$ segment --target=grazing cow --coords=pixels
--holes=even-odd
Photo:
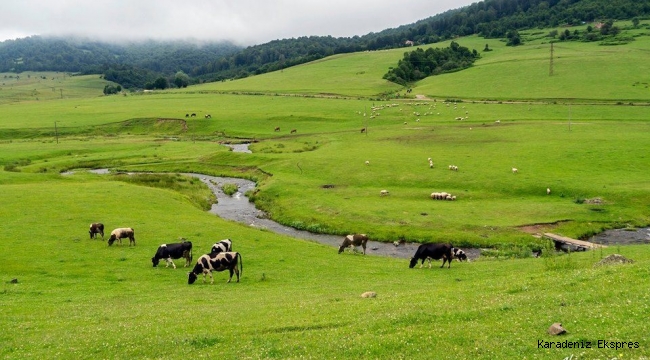
[[[192,113],[191,116],[192,117],[196,117],[196,113]]]
[[[361,128],[361,131],[359,132],[364,133],[366,132],[366,128]]]
[[[443,259],[443,263],[441,268],[445,266],[445,262],[448,262],[448,268],[450,268],[450,265],[453,258],[453,251],[452,253],[453,246],[450,244],[427,243],[419,246],[415,254],[410,260],[409,268],[413,268],[417,263],[419,259],[422,262],[420,268],[422,268],[426,259],[431,258],[436,260]],[[429,269],[431,266],[431,261],[429,261]]]
[[[356,246],[362,245],[363,251],[364,256],[366,252],[366,246],[368,239],[366,234],[352,234],[346,236],[341,245],[338,252],[339,254],[344,251],[344,249],[348,247],[352,247],[353,251],[356,251]]]
[[[276,132],[280,131],[280,127],[275,127],[274,131]]]
[[[189,117],[189,114],[186,113],[185,116],[186,118]]]
[[[289,132],[292,134],[297,133],[297,130],[295,129],[293,129]]]
[[[89,225],[89,229],[90,239],[95,239],[97,236],[99,233],[104,241],[104,225],[101,223],[93,223]]]
[[[201,256],[198,260],[193,270],[188,275],[188,284],[193,284],[202,272],[204,276],[204,284],[208,273],[211,278],[211,285],[214,280],[212,275],[212,271],[219,271],[229,270],[230,274],[229,280],[226,282],[230,283],[234,272],[237,276],[237,283],[240,279],[240,274],[243,274],[243,264],[240,253],[236,252],[224,252],[213,255],[214,254],[206,254]],[[239,269],[237,266],[239,263]]]
[[[211,117],[211,115],[210,114],[206,114],[205,117],[206,119],[210,119]]]
[[[186,262],[184,267],[190,266],[192,259],[192,243],[189,241],[185,241],[180,243],[163,244],[159,246],[156,253],[152,259],[153,267],[157,267],[161,259],[166,260],[167,266],[171,263],[174,269],[177,269],[172,259],[176,259],[185,258]]]
[[[452,251],[454,259],[455,258],[460,262],[464,261],[468,261],[468,259],[466,253],[462,250],[457,248],[453,248]]]
[[[211,249],[211,254],[217,254],[221,252],[231,252],[232,250],[232,241],[229,239],[224,239],[213,245]]]
[[[122,240],[120,240],[127,237],[130,241],[129,245],[133,244],[135,247],[134,229],[132,228],[118,228],[114,230],[113,230],[108,241],[108,245],[110,246],[117,240],[122,246]]]

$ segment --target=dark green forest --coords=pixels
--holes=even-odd
[[[0,71],[61,71],[104,74],[107,79],[117,82],[126,88],[144,88],[158,85],[175,86],[201,82],[240,78],[281,69],[315,60],[335,54],[406,47],[407,40],[417,46],[474,34],[487,38],[505,38],[517,45],[517,31],[527,29],[577,25],[598,21],[602,22],[638,18],[647,18],[650,14],[650,0],[485,0],[457,9],[450,10],[408,25],[359,36],[339,38],[328,36],[315,36],[276,40],[263,44],[242,48],[230,43],[218,43],[199,45],[182,42],[150,42],[126,44],[112,44],[81,40],[46,38],[37,36],[0,43]],[[564,33],[561,40],[575,36]],[[413,81],[396,75],[403,81]],[[599,34],[593,33],[590,37],[594,39]]]

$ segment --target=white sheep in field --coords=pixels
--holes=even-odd
[[[429,167],[432,168],[433,168],[433,163],[431,160],[429,163]]]
[[[456,171],[458,171],[458,166],[454,165],[449,165],[449,170]]]
[[[381,190],[380,192],[380,196],[385,196],[389,195],[389,191],[387,190]]]
[[[371,163],[369,161],[365,161],[365,165],[369,165]]]
[[[512,172],[516,174],[517,172],[518,174],[518,169],[513,167],[512,170]]]
[[[547,195],[550,195],[551,193],[551,192],[550,188],[547,188],[546,191]]]

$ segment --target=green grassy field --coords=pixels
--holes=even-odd
[[[579,239],[610,228],[650,225],[649,138],[646,58],[650,41],[642,29],[623,31],[637,36],[629,44],[614,46],[572,42],[555,44],[555,74],[549,78],[549,40],[530,32],[524,47],[510,48],[495,40],[487,41],[494,51],[487,53],[469,70],[425,79],[406,97],[405,89],[380,79],[402,56],[404,49],[343,55],[265,75],[154,93],[100,96],[105,83],[97,76],[65,78],[64,97],[45,97],[49,84],[37,96],[24,92],[44,80],[39,73],[8,75],[0,93],[0,216],[7,253],[0,266],[0,357],[10,359],[41,358],[99,358],[132,359],[201,357],[242,358],[446,358],[633,359],[650,357],[647,320],[650,313],[647,284],[650,255],[648,246],[614,246],[593,252],[558,255],[548,251],[548,243],[520,230],[523,225],[546,224],[545,229]],[[337,253],[335,248],[229,222],[205,212],[214,197],[198,180],[171,175],[94,175],[82,169],[109,168],[115,171],[189,172],[250,178],[259,184],[253,200],[277,222],[312,231],[336,234],[367,233],[374,240],[447,241],[462,247],[489,247],[502,256],[452,265],[452,269],[408,269],[408,260]],[[193,242],[196,259],[216,241],[229,237],[244,259],[242,282],[226,284],[227,274],[215,274],[215,285],[187,284],[187,269],[152,268],[150,260],[159,244],[183,237]],[[126,226],[135,228],[137,246],[107,246],[105,242],[88,239],[87,225],[100,220],[109,229]],[[543,348],[544,341],[592,342],[592,349]],[[628,265],[594,266],[612,252],[636,260]],[[220,143],[252,141],[252,154],[234,153]],[[487,40],[474,37],[457,39],[461,45],[482,50]],[[598,348],[598,341],[632,341],[632,348]],[[436,190],[456,194],[457,201],[433,201],[428,196]],[[561,337],[548,336],[545,329],[560,321],[569,332]],[[545,248],[543,258],[529,258],[530,249]],[[360,298],[364,291],[377,291],[377,298]],[[50,82],[58,80],[52,73],[42,75]],[[382,188],[391,191],[388,197],[379,197]]]

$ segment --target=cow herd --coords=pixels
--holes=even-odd
[[[209,254],[205,254],[200,257],[196,263],[192,271],[188,273],[188,284],[193,284],[201,273],[204,275],[204,283],[206,280],[206,275],[210,275],[211,283],[213,283],[212,271],[218,271],[229,270],[230,274],[228,282],[231,282],[234,273],[237,275],[237,282],[239,282],[240,277],[243,272],[243,266],[242,257],[240,253],[232,251],[232,241],[229,239],[225,239],[216,243],[212,246]],[[157,267],[161,260],[165,260],[167,268],[171,264],[175,270],[177,268],[173,260],[182,258],[185,259],[185,267],[191,266],[192,260],[192,242],[184,239],[179,243],[169,243],[160,245],[151,259],[153,267]],[[108,247],[117,241],[122,246],[122,239],[129,238],[129,246],[135,246],[134,228],[117,228],[111,232],[108,242]],[[91,223],[89,229],[90,239],[96,239],[99,234],[104,241],[104,224],[100,223]]]
[[[216,243],[211,247],[210,252],[199,257],[192,270],[188,274],[188,284],[193,284],[202,273],[205,284],[207,275],[210,275],[211,285],[214,281],[212,274],[213,270],[219,272],[228,270],[230,275],[227,283],[231,282],[233,275],[237,276],[238,283],[243,272],[243,263],[241,253],[232,251],[232,241],[227,238]],[[441,268],[447,263],[449,268],[454,257],[460,261],[466,261],[467,257],[463,250],[454,247],[450,244],[433,244],[429,243],[420,245],[414,255],[410,260],[409,267],[413,269],[419,260],[422,268],[426,259],[429,261],[429,268],[431,268],[431,260],[443,260]],[[153,267],[157,267],[162,259],[168,268],[170,264],[176,270],[175,260],[183,258],[185,262],[185,267],[190,267],[192,263],[192,242],[182,239],[180,243],[169,243],[160,245],[151,259]],[[361,246],[365,256],[368,239],[367,234],[350,234],[345,237],[338,250],[339,254],[349,247],[355,252],[357,246]],[[111,232],[108,242],[109,247],[116,241],[122,246],[122,239],[129,238],[129,246],[135,246],[134,228],[117,228]],[[90,239],[96,239],[99,234],[104,240],[104,225],[100,223],[91,223],[89,229]]]
[[[425,260],[428,260],[429,268],[431,268],[431,260],[443,260],[441,268],[447,263],[449,268],[454,258],[461,262],[468,260],[467,256],[464,251],[449,244],[431,243],[427,243],[419,246],[415,254],[410,260],[409,268],[413,268],[421,259],[421,268],[423,267]],[[350,234],[345,237],[339,248],[338,253],[342,253],[345,249],[349,248],[356,252],[356,246],[362,246],[364,255],[365,255],[368,238],[367,234]]]

